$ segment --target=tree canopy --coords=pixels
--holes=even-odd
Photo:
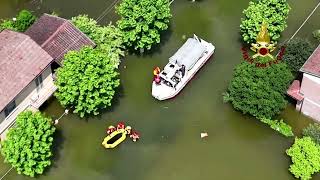
[[[26,111],[18,114],[16,121],[16,125],[10,129],[7,135],[7,139],[2,142],[1,152],[5,159],[5,162],[9,163],[16,169],[19,174],[24,174],[33,177],[37,174],[42,174],[45,168],[51,165],[51,161],[50,159],[52,155],[51,148],[53,141],[53,134],[55,131],[55,127],[54,127],[50,118],[45,117],[39,112],[34,113],[30,111]]]
[[[290,8],[286,0],[259,0],[255,1],[250,1],[248,8],[243,11],[244,16],[241,20],[240,30],[244,41],[247,43],[255,43],[257,35],[260,30],[262,22],[268,23],[268,30],[271,40],[276,42],[280,37],[281,32],[287,27],[286,22],[289,12]]]
[[[0,21],[2,21],[0,25],[0,31],[7,29],[15,31],[23,32],[27,30],[35,21],[36,20],[36,16],[33,15],[30,11],[26,10],[21,10],[15,19],[16,20],[10,19],[4,19]]]
[[[80,16],[73,17],[71,21],[77,27],[92,40],[96,43],[97,47],[95,48],[107,54],[110,58],[110,63],[114,65],[117,69],[121,61],[120,60],[121,56],[124,56],[124,53],[123,48],[124,50],[123,41],[123,33],[116,27],[110,23],[110,24],[106,26],[102,26],[98,25],[96,21],[93,19],[88,17],[88,15],[78,15]]]
[[[235,109],[239,110],[246,114],[247,113],[259,118],[264,117],[271,118],[285,108],[287,102],[285,99],[284,94],[288,87],[290,82],[293,78],[291,73],[288,69],[285,63],[274,64],[270,66],[262,68],[249,63],[245,61],[236,66],[234,71],[233,78],[230,83],[226,94],[224,94],[224,100],[231,102]]]
[[[66,107],[70,107],[74,109],[73,113],[79,113],[81,117],[91,114],[98,115],[100,110],[109,107],[115,94],[115,89],[120,85],[120,81],[118,77],[119,73],[116,72],[114,66],[110,61],[110,56],[98,49],[93,49],[90,47],[85,47],[78,51],[71,51],[66,54],[63,62],[63,66],[57,70],[57,79],[55,83],[58,88],[55,95],[62,105]]]
[[[301,138],[296,138],[294,143],[286,152],[289,157],[290,155],[293,164],[291,165],[290,166],[289,170],[296,178],[300,178],[303,180],[308,180],[312,178],[311,175],[315,173],[320,171],[320,145],[319,145],[312,141],[313,140],[309,137],[305,137]]]
[[[320,124],[316,123],[312,123],[314,124],[311,124],[307,127],[303,129],[303,135],[312,138],[312,140],[318,144],[320,144]]]
[[[289,68],[293,73],[297,73],[312,53],[314,48],[310,42],[304,39],[299,38],[295,38],[288,42],[286,45],[285,53],[282,59],[287,63],[287,65]]]
[[[169,19],[170,21],[171,16],[169,4],[169,0],[123,0],[120,5],[116,8],[116,12],[120,15],[120,19],[117,23],[118,27],[123,31],[124,35],[124,44],[128,47],[137,50],[145,49],[150,50],[153,44],[160,43],[160,33],[164,30],[168,29]]]

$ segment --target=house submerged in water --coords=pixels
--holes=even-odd
[[[54,93],[56,89],[53,78],[54,69],[62,65],[62,61],[65,54],[71,50],[78,50],[84,46],[95,46],[94,42],[85,35],[68,20],[55,16],[44,14],[23,34],[22,33],[6,30],[0,31],[0,139],[4,140],[8,128],[12,127],[18,114],[27,109],[35,111]]]
[[[316,49],[301,68],[300,71],[303,75],[302,80],[294,80],[286,93],[297,101],[296,108],[298,111],[314,119],[320,123],[320,44]]]

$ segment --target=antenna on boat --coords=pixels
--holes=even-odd
[[[194,39],[195,39],[200,42],[202,41],[194,34],[192,35],[194,35]]]

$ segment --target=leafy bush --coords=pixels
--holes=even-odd
[[[291,126],[283,122],[283,120],[273,120],[266,118],[260,118],[261,122],[268,124],[271,128],[277,131],[283,135],[287,137],[291,137],[295,135],[293,134]]]
[[[280,33],[287,27],[286,22],[289,12],[290,8],[286,0],[258,0],[249,2],[248,8],[243,11],[245,17],[241,19],[240,31],[241,31],[243,39],[246,43],[252,43],[256,41],[256,37],[259,31],[260,31],[261,25],[264,20],[268,25],[268,30],[270,37],[272,41],[277,41],[280,37]]]
[[[52,120],[41,115],[41,113],[39,112],[34,113],[30,111],[26,111],[21,113],[17,116],[16,124],[13,128],[9,129],[6,140],[2,142],[1,152],[4,157],[6,162],[10,163],[16,169],[19,174],[23,173],[24,174],[33,177],[37,174],[42,174],[45,168],[51,165],[50,159],[52,155],[51,148],[53,141],[53,133],[55,132],[55,128],[52,123]]]
[[[74,113],[79,113],[81,117],[88,114],[92,114],[97,115],[101,109],[111,106],[111,102],[115,94],[115,90],[120,84],[118,77],[119,74],[115,71],[115,67],[110,62],[110,57],[105,53],[97,49],[93,49],[89,47],[84,47],[79,52],[71,51],[66,54],[63,62],[63,66],[57,70],[57,79],[55,83],[57,85],[58,89],[55,94],[57,98],[63,106],[74,108]]]
[[[312,33],[314,38],[316,38],[319,42],[320,40],[320,29],[313,31],[313,33]]]
[[[297,73],[302,66],[312,53],[313,51],[313,47],[311,43],[304,39],[296,38],[294,39],[293,39],[286,45],[285,54],[284,54],[282,59],[287,63],[287,65],[289,68],[293,73]]]
[[[311,124],[307,127],[303,129],[303,134],[304,136],[308,136],[312,138],[312,140],[318,144],[320,144],[320,124],[316,123],[312,123],[314,124]]]
[[[85,34],[91,39],[94,41],[96,41],[93,39],[95,32],[96,34],[96,28],[100,27],[99,26],[95,20],[91,18],[88,17],[88,15],[79,15],[75,17],[72,17],[71,22]]]
[[[16,19],[15,24],[16,27],[19,32],[23,32],[25,31],[35,22],[36,18],[30,11],[26,10],[21,10],[23,11],[20,11]]]
[[[304,137],[300,139],[296,137],[295,142],[286,152],[288,156],[290,156],[293,163],[294,164],[290,165],[289,171],[297,178],[301,178],[303,180],[307,180],[311,179],[311,175],[315,173],[320,171],[320,146],[314,142],[312,140],[310,137]]]
[[[102,51],[107,54],[110,58],[110,62],[117,68],[119,67],[120,61],[121,56],[124,56],[124,53],[123,48],[124,50],[123,41],[123,33],[116,27],[111,24],[107,26],[99,26],[95,20],[90,18],[86,15],[78,15],[80,16],[73,17],[72,20],[73,24],[76,26],[91,39],[95,42],[97,46],[96,48],[101,51]]]
[[[288,69],[285,63],[274,64],[268,67],[262,68],[256,67],[255,64],[251,64],[247,62],[242,62],[236,67],[234,71],[233,78],[230,83],[228,89],[227,93],[224,94],[224,99],[232,103],[233,107],[238,110],[242,111],[244,114],[248,113],[256,117],[265,117],[270,118],[281,111],[286,105],[286,101],[284,95],[288,87],[290,82],[293,78],[292,74]]]
[[[127,47],[133,48],[136,50],[152,49],[151,48],[153,44],[160,43],[160,32],[164,30],[168,29],[169,20],[172,16],[170,12],[169,1],[167,0],[123,0],[121,4],[116,8],[116,12],[120,15],[121,19],[117,23],[118,27],[123,31],[124,35],[124,42]]]
[[[21,10],[15,20],[11,19],[2,20],[1,24],[0,25],[0,31],[5,30],[3,29],[8,29],[16,31],[23,32],[27,30],[35,21],[36,20],[36,16],[33,15],[30,11],[26,10]]]

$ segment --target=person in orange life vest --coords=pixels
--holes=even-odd
[[[153,70],[153,75],[155,76],[159,75],[160,71],[160,69],[161,68],[157,67]]]

